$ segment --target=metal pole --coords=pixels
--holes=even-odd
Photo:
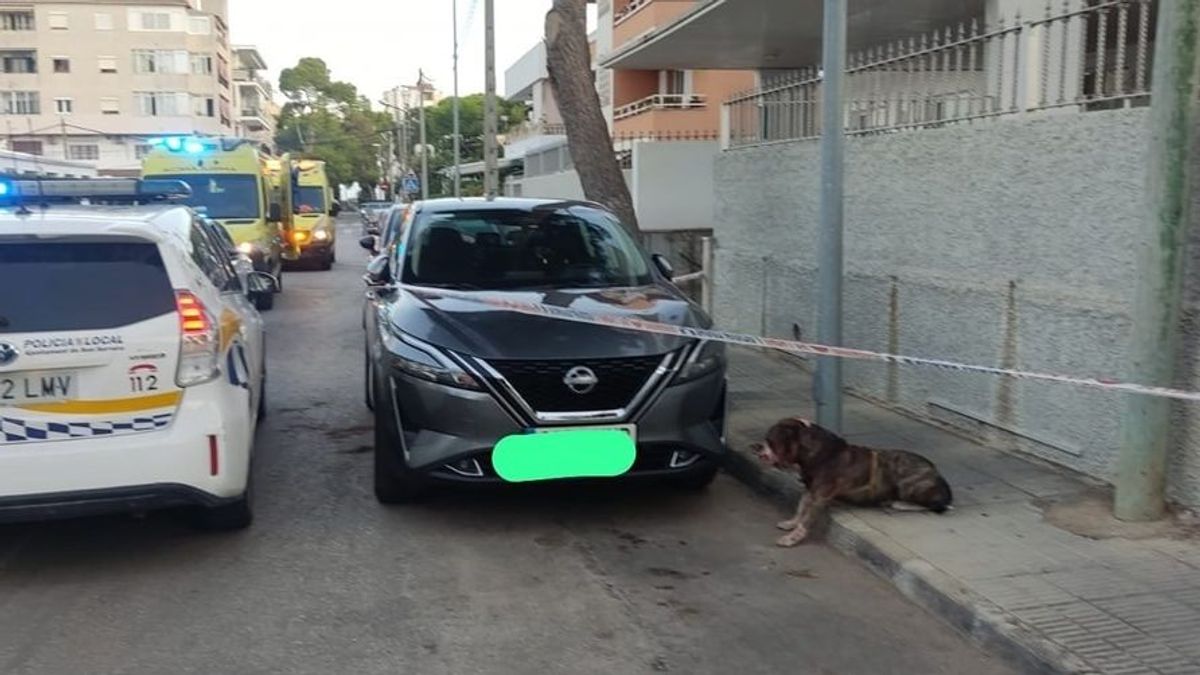
[[[843,215],[844,140],[843,88],[846,45],[846,0],[824,0],[821,166],[820,228],[818,254],[818,340],[827,345],[842,345]],[[814,388],[818,424],[840,434],[842,427],[842,371],[840,358],[822,357],[818,359]]]
[[[490,198],[497,196],[499,186],[498,173],[497,124],[496,83],[495,75],[494,0],[485,0],[485,85],[484,152],[485,172],[484,191],[485,197]]]
[[[418,83],[418,87],[420,134],[420,140],[421,150],[420,154],[421,168],[421,194],[423,200],[428,200],[428,187],[429,183],[427,150],[428,150],[426,134],[427,134],[424,96],[425,86],[423,71],[420,71]]]
[[[1160,0],[1153,64],[1148,163],[1146,174],[1145,222],[1139,243],[1137,283],[1132,305],[1133,333],[1130,351],[1132,381],[1153,385],[1172,385],[1177,356],[1183,270],[1186,259],[1186,239],[1189,222],[1189,158],[1195,78],[1199,0]],[[1115,488],[1114,515],[1121,520],[1142,521],[1159,519],[1164,515],[1164,496],[1171,403],[1165,398],[1133,395],[1126,400]]]
[[[460,112],[459,89],[458,58],[459,50],[457,16],[457,0],[452,0],[453,42],[453,144],[454,166],[454,198],[461,198],[461,156],[460,133]]]

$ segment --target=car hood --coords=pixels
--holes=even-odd
[[[401,289],[388,318],[396,328],[419,339],[450,350],[487,359],[536,359],[609,358],[664,354],[684,346],[690,339],[599,326],[519,313],[463,299],[440,297]],[[476,295],[513,302],[538,303],[596,314],[629,317],[687,327],[708,328],[712,324],[707,316],[672,287],[654,285],[636,288],[520,291],[513,292],[485,291]]]

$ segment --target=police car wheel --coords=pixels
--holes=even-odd
[[[274,294],[269,292],[255,294],[254,301],[255,307],[260,311],[268,311],[272,309],[274,305]]]

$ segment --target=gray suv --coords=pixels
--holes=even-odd
[[[445,200],[415,203],[405,233],[368,265],[365,368],[367,404],[375,411],[375,495],[383,503],[407,502],[424,495],[437,483],[503,483],[491,460],[496,443],[509,436],[565,429],[622,429],[633,435],[636,456],[626,475],[663,478],[686,487],[701,488],[712,480],[725,451],[723,438],[726,406],[725,351],[720,343],[624,330],[516,313],[471,301],[469,295],[537,303],[602,314],[630,316],[687,327],[709,328],[711,320],[670,282],[671,270],[664,258],[646,255],[610,212],[592,203],[525,199]],[[438,289],[453,289],[455,297],[437,297]]]

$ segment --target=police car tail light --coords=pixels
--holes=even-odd
[[[181,346],[176,378],[177,384],[182,387],[208,382],[219,375],[219,335],[214,322],[199,298],[189,291],[181,290],[176,292],[177,306],[181,331]]]

